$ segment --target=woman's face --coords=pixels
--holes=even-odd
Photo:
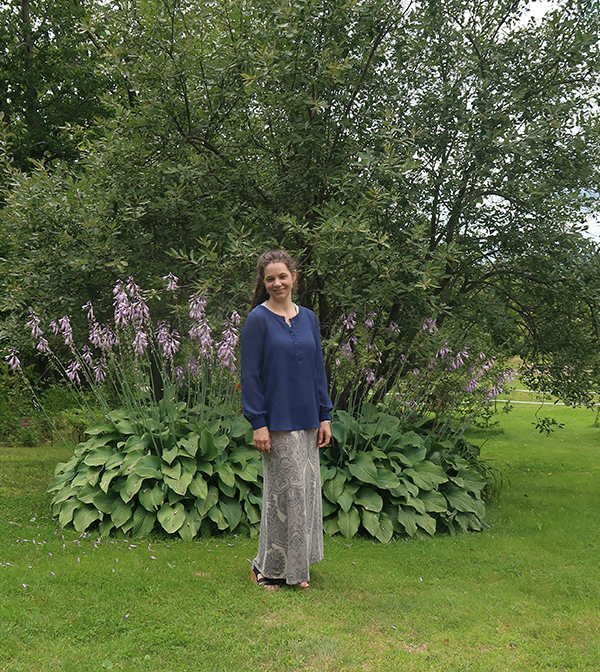
[[[296,277],[296,272],[291,273],[286,264],[282,262],[269,263],[265,268],[263,281],[266,289],[270,297],[277,302],[285,301],[291,296],[292,290]]]

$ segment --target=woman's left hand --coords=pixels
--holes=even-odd
[[[318,430],[318,447],[321,448],[326,446],[329,444],[331,437],[331,427],[330,422],[326,421],[322,421],[320,426]]]

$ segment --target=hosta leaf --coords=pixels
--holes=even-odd
[[[336,512],[338,507],[323,496],[322,501],[322,511],[323,517],[329,516]]]
[[[364,528],[368,531],[374,538],[379,527],[379,518],[378,514],[364,509],[362,516],[362,524]]]
[[[240,502],[234,499],[225,497],[221,497],[218,505],[227,521],[229,526],[229,529],[233,531],[240,522],[242,514],[242,510]]]
[[[212,461],[217,457],[218,453],[218,449],[215,444],[213,436],[208,429],[204,429],[201,434],[200,439],[200,449],[204,460],[208,461]]]
[[[407,445],[406,447],[402,447],[401,452],[408,460],[413,467],[419,462],[425,459],[426,453],[426,448],[421,445],[420,447]]]
[[[403,526],[405,531],[409,536],[413,536],[417,529],[416,518],[417,514],[414,509],[408,508],[399,507],[398,512],[397,519],[399,523]]]
[[[69,472],[74,471],[79,462],[79,458],[77,456],[73,455],[67,462],[63,463],[58,463],[55,468],[54,473],[55,476]]]
[[[239,415],[234,416],[233,422],[231,430],[231,436],[235,439],[241,438],[247,432],[250,427],[251,430],[251,425],[242,415],[238,414]]]
[[[124,501],[130,501],[136,493],[137,494],[141,487],[144,479],[140,476],[135,473],[131,473],[127,478],[125,488],[121,490],[120,494]]]
[[[48,486],[47,492],[50,493],[60,490],[64,484],[72,480],[75,473],[71,471],[67,471],[67,472],[59,474],[53,478]]]
[[[104,434],[110,432],[115,428],[112,422],[110,423],[103,421],[92,424],[85,430],[85,434],[92,436]]]
[[[355,535],[358,530],[360,523],[360,516],[358,511],[353,505],[348,512],[342,510],[338,511],[338,523],[340,531],[346,539],[350,539]]]
[[[202,520],[196,510],[192,509],[191,511],[186,511],[186,517],[183,525],[179,529],[178,531],[182,539],[186,541],[191,541],[196,537],[201,526]]]
[[[191,482],[188,489],[191,495],[197,498],[205,499],[207,495],[208,489],[207,483],[201,475],[197,473],[194,478]]]
[[[97,492],[101,492],[100,488],[95,487],[88,483],[80,489],[78,493],[77,498],[82,502],[89,505],[92,501],[94,496]]]
[[[71,484],[73,488],[80,488],[84,486],[88,483],[88,479],[87,474],[88,470],[84,464],[82,464],[80,469],[74,476],[72,480]]]
[[[348,468],[353,476],[364,483],[369,483],[377,486],[377,478],[378,476],[376,468],[371,457],[363,453],[356,454],[356,456],[354,464],[349,464]],[[340,529],[344,535],[342,527],[340,525]]]
[[[120,499],[119,493],[111,491],[107,493],[102,491],[97,491],[92,500],[93,505],[99,510],[104,513],[109,514],[113,511],[114,502],[119,498]]]
[[[143,505],[146,510],[155,512],[161,507],[164,502],[164,490],[157,484],[152,487],[146,487],[139,490],[138,499],[141,505]]]
[[[346,486],[344,490],[337,500],[337,502],[344,512],[348,512],[353,504],[354,502],[354,496]]]
[[[389,459],[399,463],[400,464],[405,467],[412,467],[412,462],[404,454],[398,451],[391,451],[386,455]]]
[[[425,513],[425,507],[424,503],[420,498],[416,498],[408,496],[403,503],[413,508],[420,513],[423,514]]]
[[[89,452],[87,456],[84,459],[84,463],[89,466],[100,466],[105,465],[108,459],[113,456],[114,452],[111,447],[105,446],[95,448]]]
[[[137,462],[144,456],[144,451],[139,449],[129,451],[126,455],[121,466],[120,473],[121,475],[126,476],[130,474],[133,470]]]
[[[104,466],[108,470],[112,469],[116,467],[120,467],[124,459],[126,454],[122,452],[117,452],[112,454],[106,462]]]
[[[377,487],[384,489],[391,490],[399,486],[400,482],[397,476],[390,470],[377,467]]]
[[[229,438],[227,435],[223,434],[214,439],[215,446],[216,446],[220,454],[229,444]]]
[[[171,464],[168,464],[164,462],[161,462],[161,470],[164,475],[176,480],[180,478],[182,471],[181,462],[177,461]]]
[[[435,490],[428,491],[419,492],[419,499],[423,502],[426,512],[430,513],[432,512],[441,513],[446,511],[447,507],[447,501],[443,494]]]
[[[450,484],[444,491],[443,493],[451,507],[461,512],[468,512],[477,513],[478,509],[472,496],[468,492]]]
[[[151,454],[147,454],[134,464],[133,472],[139,476],[145,478],[150,478],[161,479],[161,460],[158,456]]]
[[[84,532],[92,522],[96,521],[100,516],[100,514],[96,508],[88,505],[84,505],[76,510],[73,517],[73,524],[76,531],[80,533]]]
[[[157,518],[156,513],[149,511],[144,506],[138,506],[133,515],[133,524],[132,533],[134,537],[144,537],[150,534],[154,527]]]
[[[59,504],[71,498],[77,498],[79,488],[74,488],[70,485],[66,485],[55,494],[52,500],[54,504]]]
[[[115,469],[103,472],[102,478],[100,482],[100,487],[105,493],[108,492],[112,479],[116,477],[119,473],[119,469]]]
[[[158,520],[165,531],[170,534],[176,532],[184,524],[186,517],[185,508],[181,502],[178,502],[173,505],[163,504],[157,515]]]
[[[248,482],[256,483],[258,480],[258,470],[256,465],[252,463],[247,463],[244,467],[234,466],[232,468],[233,472],[242,479]]]
[[[219,530],[223,530],[227,529],[228,525],[227,521],[221,511],[217,506],[213,506],[208,512],[208,517],[216,523]]]
[[[164,450],[162,453],[162,458],[166,463],[170,465],[173,461],[179,454],[179,446],[175,445],[169,450]]]
[[[187,436],[180,439],[177,445],[184,450],[190,457],[195,457],[198,449],[200,436],[195,432],[190,432]]]
[[[423,437],[413,431],[411,431],[406,433],[399,437],[397,441],[398,445],[405,446],[409,446],[419,448],[423,447],[424,441]]]
[[[228,463],[222,462],[214,465],[214,470],[225,484],[231,487],[235,486],[235,475],[231,467]]]
[[[132,435],[136,434],[136,429],[132,423],[128,420],[121,420],[123,421],[116,422],[115,425],[119,432],[123,435]]]
[[[379,528],[375,536],[381,543],[386,544],[392,539],[394,528],[393,522],[391,517],[385,512],[381,512],[379,515]]]
[[[131,517],[132,513],[132,505],[123,501],[124,500],[120,497],[114,501],[112,510],[110,515],[114,525],[118,528],[122,527]]]
[[[340,530],[337,516],[333,516],[335,517],[328,518],[323,521],[323,527],[324,531],[327,535],[332,536],[339,532]]]
[[[198,461],[197,464],[197,470],[207,474],[207,476],[211,476],[213,473],[213,467],[212,463],[203,461]]]
[[[439,485],[448,481],[448,476],[442,467],[427,460],[425,460],[414,465],[413,469],[421,478],[428,481],[434,487]]]
[[[409,478],[404,476],[404,472],[400,479],[401,481],[401,485],[403,485],[411,496],[417,497],[419,492],[418,486],[413,483]],[[398,489],[394,489],[393,493]]]
[[[344,488],[344,484],[346,480],[346,476],[342,470],[336,470],[337,472],[334,477],[323,483],[322,488],[323,493],[328,500],[333,503],[336,503]]]
[[[99,532],[102,537],[106,537],[115,526],[112,520],[109,516],[105,516],[99,524]]]
[[[229,497],[235,497],[236,493],[236,489],[235,486],[230,486],[226,484],[219,478],[218,481],[218,488],[220,492]]]
[[[366,509],[373,512],[378,512],[382,510],[383,506],[383,501],[381,497],[374,489],[366,487],[361,487],[354,498],[354,503],[361,506]]]
[[[417,512],[415,519],[417,525],[426,531],[429,535],[434,536],[436,529],[436,522],[434,518],[425,513],[421,514]]]
[[[248,501],[244,501],[244,508],[249,523],[252,525],[260,522],[261,518],[261,514],[260,510],[258,506]]]
[[[347,429],[343,423],[339,421],[333,420],[331,423],[331,429],[332,435],[335,440],[343,446],[346,441]]]
[[[470,492],[477,494],[481,493],[482,489],[485,487],[486,483],[485,479],[477,472],[471,468],[461,468],[458,473],[457,476],[462,478],[465,488]]]
[[[328,480],[334,477],[337,473],[337,468],[334,466],[328,467],[322,464],[321,463],[320,470],[321,478],[321,482],[324,483]]]
[[[214,507],[217,503],[219,497],[217,489],[213,485],[209,486],[207,495],[205,501],[197,500],[196,504],[196,508],[201,517],[204,517],[210,509]]]
[[[63,503],[60,509],[59,520],[60,527],[64,527],[70,523],[71,523],[74,514],[77,509],[82,506],[81,502],[75,499],[70,499]]]
[[[151,444],[151,437],[147,434],[142,435],[134,434],[127,439],[123,448],[123,452],[128,453],[135,450],[139,450],[145,452],[146,448]]]

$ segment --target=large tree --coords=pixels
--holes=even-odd
[[[89,143],[76,164],[40,168],[30,176],[14,173],[2,224],[14,252],[4,277],[10,279],[11,312],[39,303],[39,278],[54,272],[51,296],[56,303],[86,299],[92,286],[126,270],[148,285],[171,269],[191,285],[209,292],[213,301],[243,305],[248,294],[255,254],[266,246],[281,245],[296,253],[302,263],[301,302],[318,310],[326,336],[340,313],[354,306],[377,312],[382,337],[390,321],[401,324],[405,341],[430,315],[491,334],[497,344],[521,349],[530,358],[554,359],[563,346],[549,325],[565,311],[565,286],[577,317],[570,322],[589,360],[597,355],[597,333],[591,328],[595,279],[591,274],[585,287],[558,278],[575,278],[582,259],[595,258],[596,250],[585,243],[578,229],[598,192],[598,10],[593,4],[566,2],[539,25],[524,20],[525,0],[460,0],[400,3],[391,0],[269,2],[262,0],[200,2],[126,0],[119,3],[98,3],[86,28],[114,81],[113,118],[102,123],[102,138]],[[83,284],[76,297],[59,288],[76,280]],[[395,359],[390,356],[384,363],[391,376]]]

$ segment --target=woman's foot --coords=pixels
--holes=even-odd
[[[308,582],[306,581],[303,582],[299,584],[298,585],[300,589],[305,590],[309,588],[310,586]]]
[[[268,578],[258,571],[256,567],[252,566],[251,571],[251,578],[257,585],[265,588],[270,590],[279,589],[279,583],[277,580]]]

